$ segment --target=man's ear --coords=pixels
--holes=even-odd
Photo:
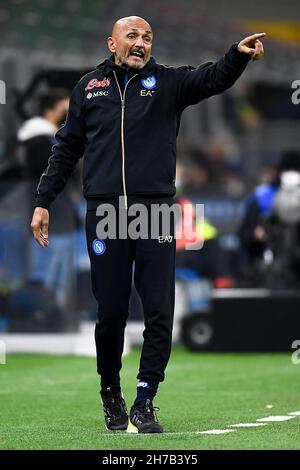
[[[107,43],[109,50],[113,53],[115,53],[116,49],[115,41],[112,37],[108,37],[107,42]]]

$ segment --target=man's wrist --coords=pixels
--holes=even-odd
[[[243,61],[246,63],[251,60],[251,55],[241,51],[238,48],[239,42],[236,42],[230,47],[229,52],[230,52],[234,55],[233,56],[237,58],[238,60]]]

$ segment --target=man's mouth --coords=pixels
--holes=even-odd
[[[141,51],[132,51],[131,53],[130,51],[130,56],[139,57],[137,58],[143,59],[144,57],[144,53]]]

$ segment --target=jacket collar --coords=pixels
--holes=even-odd
[[[114,70],[119,70],[117,69],[125,70],[119,66],[115,64],[114,59],[114,54],[113,54],[108,58],[106,59],[96,67],[104,74],[102,75],[106,75],[108,74]],[[150,60],[147,63],[144,67],[144,68],[137,71],[141,76],[148,77],[152,75],[156,67],[156,63],[155,59],[151,56]]]

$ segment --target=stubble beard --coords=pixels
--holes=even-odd
[[[133,65],[127,64],[129,63],[125,60],[127,59],[121,59],[121,67],[122,67],[128,70],[130,69],[135,70],[141,70],[144,66],[145,64],[138,65],[140,64]]]

